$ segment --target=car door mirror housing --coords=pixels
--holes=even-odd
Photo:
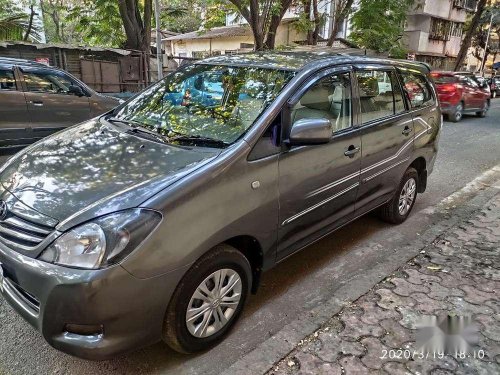
[[[296,121],[293,123],[289,138],[289,143],[292,145],[303,145],[324,144],[330,141],[332,134],[331,122],[327,119],[323,118],[305,118]]]
[[[70,85],[68,89],[68,93],[81,97],[81,96],[85,96],[85,94],[81,87],[76,85]]]

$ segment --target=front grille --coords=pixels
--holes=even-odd
[[[16,249],[31,250],[41,243],[55,228],[48,226],[33,222],[9,212],[8,216],[4,220],[0,221],[0,242],[12,249]]]

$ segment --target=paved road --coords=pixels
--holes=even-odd
[[[495,189],[496,196],[475,216],[462,222],[434,240],[430,239],[426,247],[400,270],[376,285],[373,289],[332,317],[318,330],[309,336],[279,364],[274,366],[266,375],[316,375],[320,373],[331,375],[354,374],[364,374],[381,370],[392,375],[421,374],[500,374],[500,320],[494,319],[500,312],[499,277],[500,273],[500,195],[499,185]],[[473,339],[469,339],[472,345],[469,356],[449,348],[436,351],[429,340],[423,348],[417,343],[418,319],[421,315],[433,315],[442,321],[453,313],[462,316],[471,316],[478,331]]]
[[[70,373],[79,374],[97,372],[101,374],[145,373],[180,374],[218,374],[300,315],[320,305],[331,298],[342,286],[374,269],[380,269],[395,250],[414,240],[436,220],[431,208],[443,199],[461,188],[484,171],[500,163],[500,100],[496,100],[487,118],[466,117],[460,124],[445,123],[441,137],[439,156],[433,174],[429,179],[427,192],[419,196],[412,215],[406,223],[396,227],[385,224],[370,216],[358,220],[287,260],[263,277],[262,286],[258,294],[251,297],[240,322],[225,341],[209,352],[191,356],[185,356],[174,353],[161,343],[112,361],[95,363],[76,359],[57,352],[48,346],[38,333],[34,331],[6,305],[0,296],[0,374]],[[393,264],[384,269],[382,276],[394,270]],[[407,260],[402,258],[400,266]],[[346,300],[350,295],[343,295]]]

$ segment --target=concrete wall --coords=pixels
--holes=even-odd
[[[431,27],[433,17],[444,19],[454,22],[463,23],[467,17],[467,11],[453,7],[453,0],[419,0],[416,4],[413,10],[408,17],[405,28],[405,40],[407,47],[410,51],[418,54],[439,55],[451,57],[456,57],[459,51],[461,42],[461,37],[453,36],[450,35],[448,41],[436,40],[429,39],[429,34]]]
[[[222,55],[226,51],[241,50],[241,43],[250,44],[254,44],[253,36],[242,36],[240,37],[228,37],[209,39],[194,39],[178,40],[172,41],[172,52],[174,56],[178,56],[193,57],[193,52],[204,52],[208,53],[221,52]],[[285,23],[278,27],[276,38],[276,47],[287,45],[296,42],[305,40],[305,34],[297,32],[291,23]]]
[[[231,37],[211,39],[201,39],[179,40],[173,41],[172,49],[174,56],[180,56],[193,57],[193,52],[207,52],[207,53],[219,51],[223,54],[227,50],[239,50],[241,47],[241,43],[250,44],[254,44],[253,37],[241,36],[243,37]]]

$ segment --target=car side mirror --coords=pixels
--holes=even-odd
[[[68,93],[81,97],[85,95],[85,94],[80,86],[74,85],[70,85],[68,89]]]
[[[330,141],[332,134],[332,128],[331,123],[328,119],[322,118],[305,118],[296,121],[293,123],[289,138],[289,143],[292,145],[303,145],[324,144]]]

